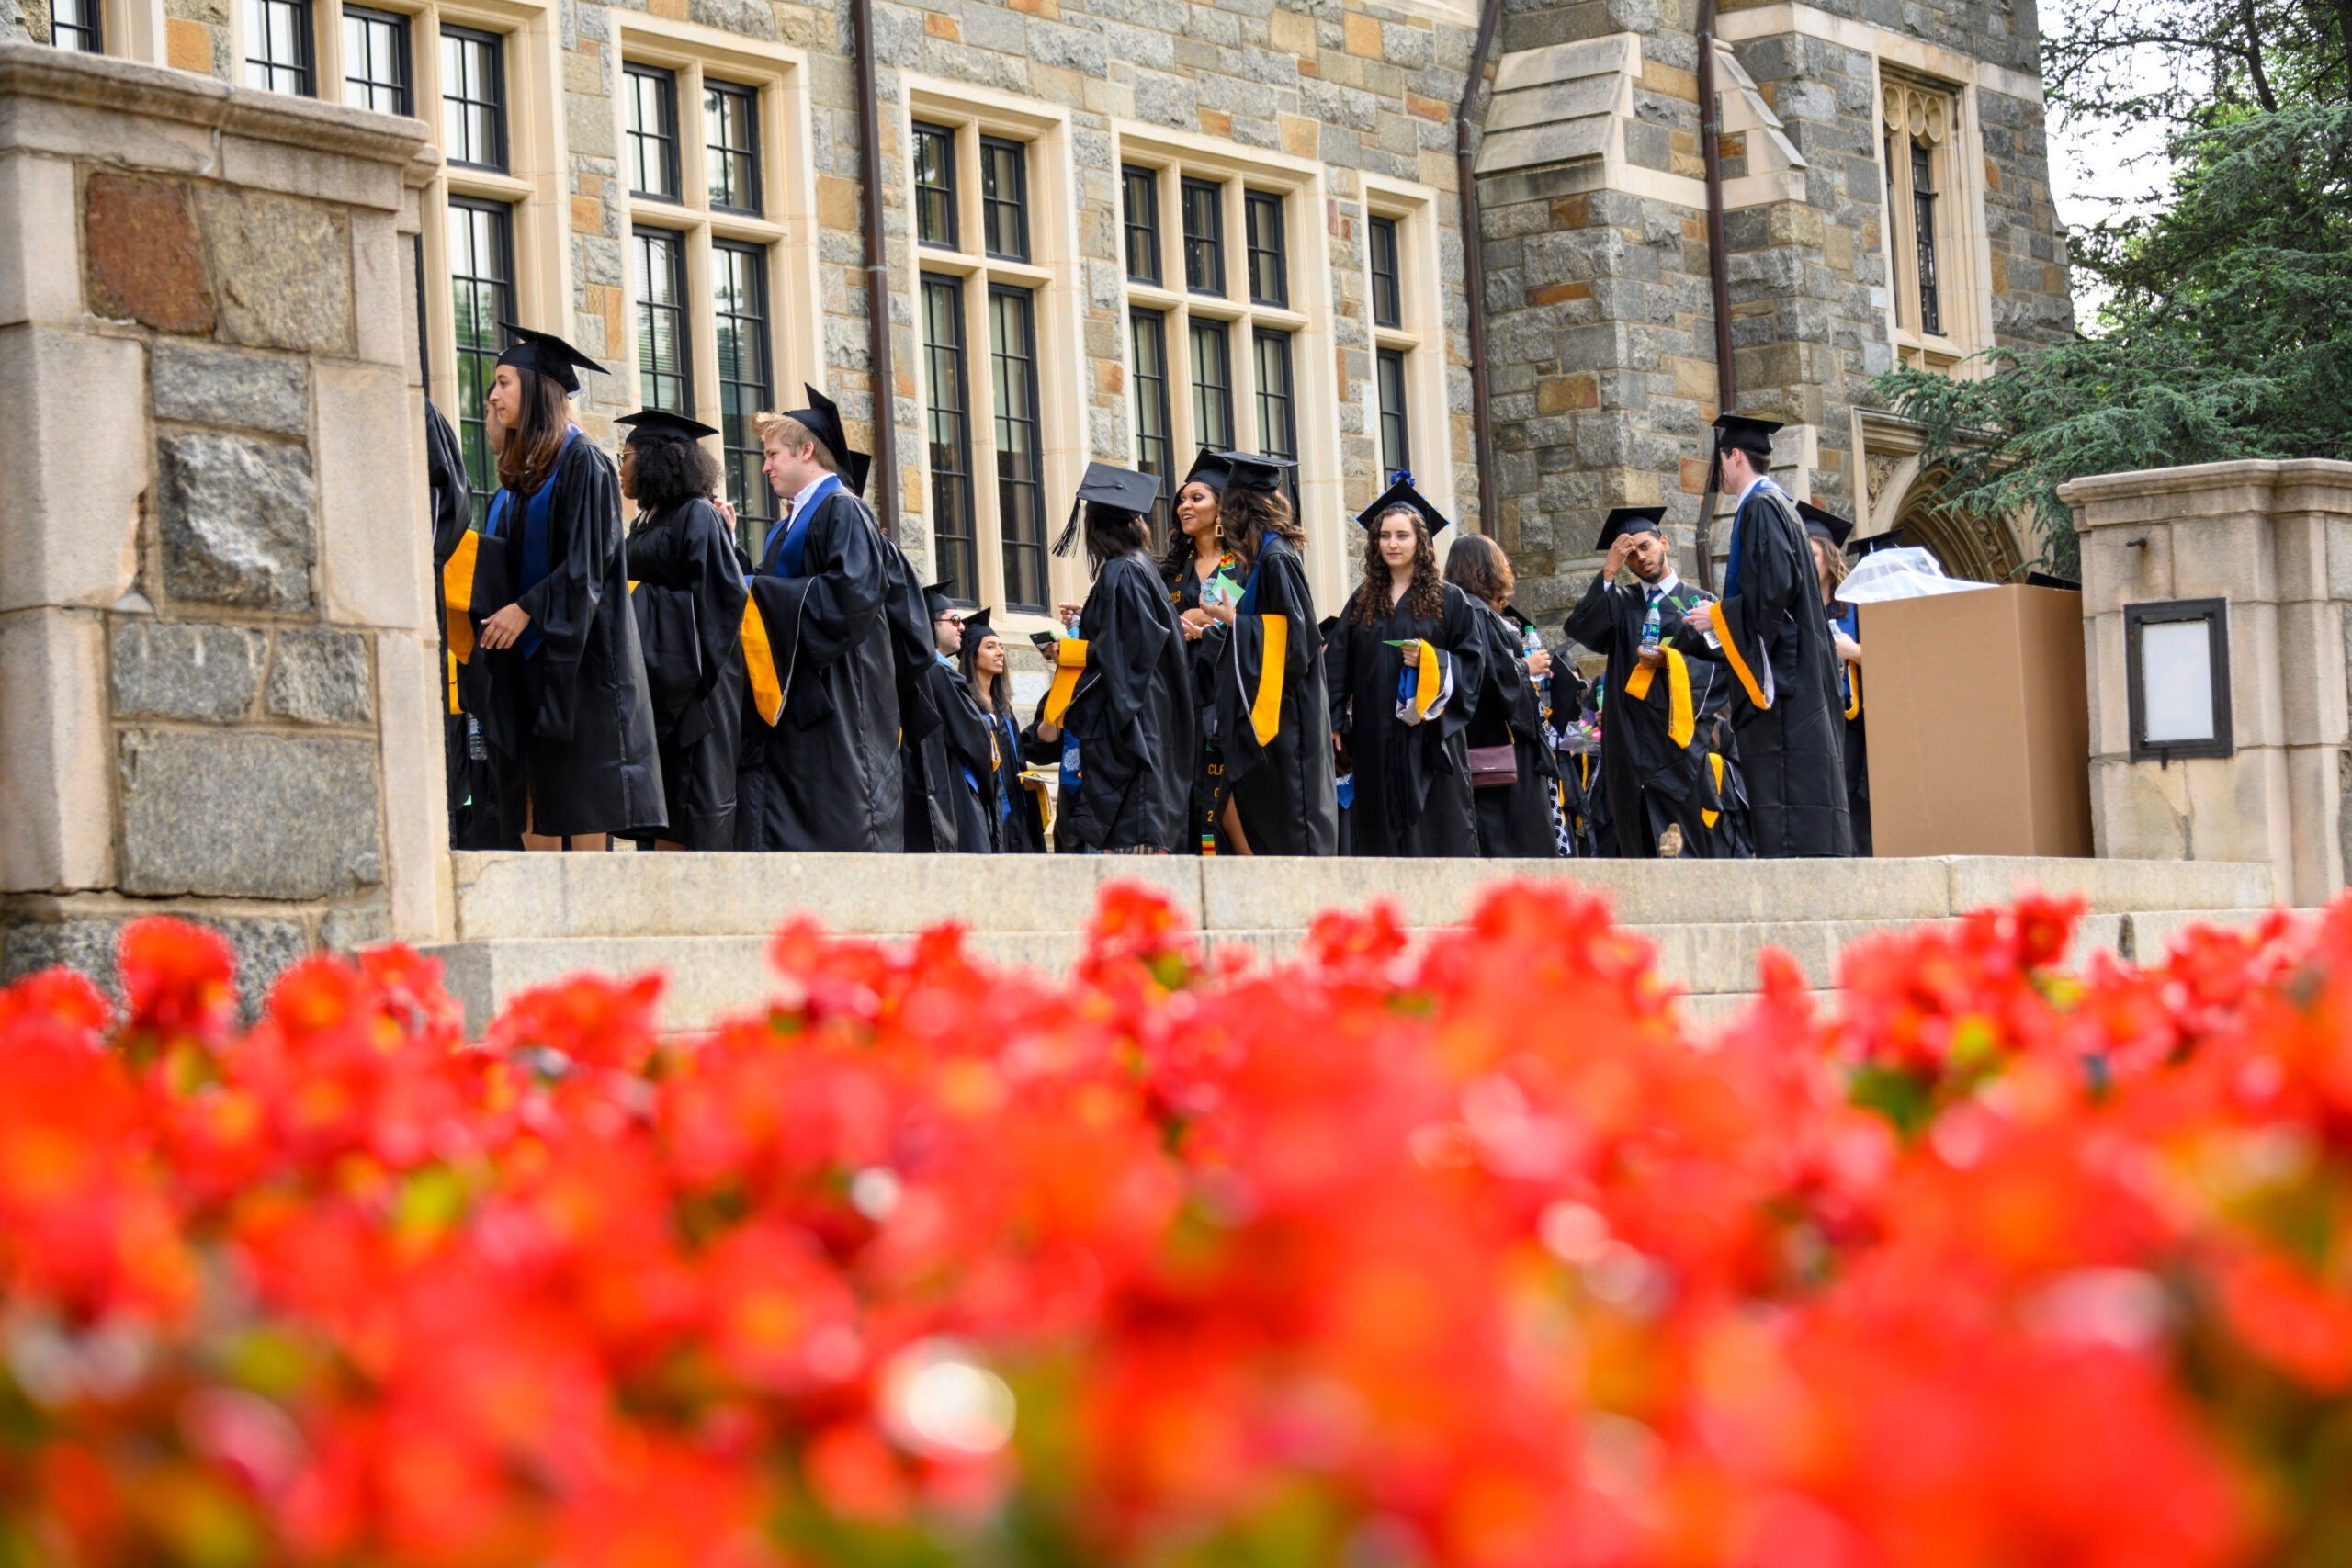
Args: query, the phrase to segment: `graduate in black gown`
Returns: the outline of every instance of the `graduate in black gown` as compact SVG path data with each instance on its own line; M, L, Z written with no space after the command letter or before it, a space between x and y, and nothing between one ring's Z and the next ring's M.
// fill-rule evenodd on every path
M1149 555L1148 516L1160 489L1159 478L1093 461L1079 488L1071 517L1054 547L1057 556L1069 553L1081 525L1093 582L1080 612L1077 636L1057 644L1056 673L1036 731L1046 741L1064 729L1077 741L1080 764L1074 791L1058 802L1057 848L1082 852L1170 853L1193 847L1192 807L1199 754L1193 737L1195 705L1190 654L1159 564Z
M669 850L731 850L745 673L740 646L747 589L731 525L713 502L719 481L718 466L701 440L719 434L714 427L664 411L645 410L615 422L628 430L619 464L622 492L639 510L626 546L631 593L655 716L657 748L669 818L666 830L644 841Z
M1367 530L1363 581L1340 612L1328 675L1333 733L1342 738L1355 780L1351 826L1352 852L1359 856L1477 856L1480 849L1465 737L1487 682L1489 637L1480 618L1487 613L1438 574L1432 539L1448 522L1402 478L1356 519Z
M459 680L460 643L469 655L473 646L473 625L469 615L451 616L448 592L449 564L469 536L473 507L461 444L456 431L429 400L425 403L428 489L432 509L436 625L440 626L444 696L445 764L451 846L458 849L510 849L520 847L519 837L504 833L499 818L495 778L480 723L464 706ZM469 561L480 548L477 536Z
M1209 854L1232 852L1222 821L1226 797L1223 758L1211 724L1204 721L1216 698L1216 662L1207 653L1224 643L1206 635L1218 623L1210 607L1238 604L1246 574L1239 557L1225 538L1218 490L1197 474L1179 487L1172 509L1176 522L1159 564L1186 642L1195 699L1195 751L1190 805L1193 840L1184 852Z
M967 703L980 725L978 748L970 748L954 724L949 725L951 752L958 759L984 816L989 852L1002 853L1043 853L1046 850L1044 818L1038 796L1023 777L1023 730L1013 708L1007 648L992 621L992 611L985 608L965 618L963 647L959 660Z
M1849 570L1846 550L1854 525L1810 502L1797 503L1815 558L1825 612L1829 620L1843 719L1841 740L1854 855L1868 858L1873 853L1868 786L1866 737L1863 716L1862 650L1859 642L1859 607L1838 600L1835 593ZM1880 536L1860 553L1866 554L1893 538L1892 534Z
M1474 797L1481 853L1490 857L1556 858L1565 853L1559 773L1537 683L1552 672L1549 651L1526 652L1526 623L1509 607L1515 578L1502 547L1485 536L1464 535L1454 541L1448 553L1444 577L1472 601L1487 644L1485 659L1486 680L1464 735L1473 761ZM1493 759L1496 769L1478 768L1480 758ZM1508 776L1498 766L1508 757Z
M578 389L577 368L602 369L558 337L509 325L515 343L501 355L484 411L502 486L474 549L460 548L451 566L469 554L476 575L462 597L478 626L472 660L481 661L484 736L495 755L503 824L530 849L605 848L607 835L660 828L667 815L637 622L630 611L619 487L613 462L571 422L568 398ZM501 558L492 581L478 570L485 555Z
M1204 654L1214 669L1213 720L1227 799L1218 818L1233 853L1330 856L1337 850L1337 804L1323 641L1300 550L1305 537L1281 489L1282 472L1295 466L1291 459L1203 449L1185 482L1188 496L1196 482L1216 495L1218 525L1243 569L1243 592L1238 604L1201 606L1217 624L1204 634Z
M1848 856L1853 852L1842 745L1842 719L1829 625L1820 608L1817 573L1793 502L1768 476L1772 423L1730 413L1715 421L1722 489L1737 499L1721 601L1687 625L1675 644L1686 656L1725 663L1737 682L1729 707L1757 856Z
M736 846L747 850L900 852L905 837L900 749L902 731L919 741L937 721L920 684L933 649L922 590L904 557L861 498L870 459L849 448L834 402L809 387L809 408L755 419L764 447L763 473L784 507L764 538L752 579L741 642L749 679L738 780Z
M901 753L907 852L984 852L988 847L985 817L971 800L959 768L949 750L949 731L958 721L984 742L987 735L975 709L967 716L956 710L970 708L956 661L964 639L963 618L948 594L954 583L944 581L923 586L933 641L934 656L921 679L941 722L918 740L902 739Z
M1731 678L1720 665L1679 652L1674 640L1689 619L1702 615L1713 596L1678 578L1663 530L1663 507L1620 507L1609 513L1595 547L1608 551L1605 563L1565 623L1566 635L1607 658L1601 714L1601 770L1615 838L1602 851L1623 858L1657 858L1663 841L1679 840L1679 854L1700 858L1727 858L1732 847L1705 817L1715 808L1713 773L1702 731L1729 700Z

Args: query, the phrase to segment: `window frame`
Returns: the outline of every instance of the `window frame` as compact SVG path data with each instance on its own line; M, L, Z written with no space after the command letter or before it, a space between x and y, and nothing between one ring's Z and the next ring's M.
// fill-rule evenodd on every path
M749 552L760 542L752 536L778 516L780 508L763 474L763 446L752 426L752 414L775 408L776 382L774 354L775 313L770 280L772 267L770 248L762 243L713 236L710 241L712 282L709 293L715 344L720 321L754 321L757 329L749 335L759 360L757 379L728 376L728 359L722 346L713 360L713 378L717 386L722 482L737 512L740 534ZM749 258L743 275L756 307L750 312L721 310L718 279L720 255L738 255ZM759 396L743 400L751 405L738 414L729 410L730 389L757 388ZM743 442L729 442L729 421L749 438ZM738 469L737 463L748 458L748 468Z
M705 75L700 85L704 127L702 132L706 170L704 196L711 210L755 218L764 216L765 172L763 166L759 87ZM751 205L722 201L712 187L711 172L739 158L744 161ZM741 147L712 141L713 101L733 101L741 106L746 142Z
M1028 211L1027 144L1008 138L982 134L978 139L978 159L980 174L981 233L983 251L989 259L1027 263L1032 260ZM998 166L989 154L1011 152L1014 191L1011 197L991 194ZM1003 248L996 243L1000 235L995 219L1000 209L1011 210L1017 248Z
M1368 306L1374 327L1403 330L1403 300L1405 295L1402 246L1398 218L1384 213L1373 213L1366 220L1367 259L1371 281ZM1382 265L1384 247L1387 265ZM1384 292L1387 308L1383 311Z
M413 48L413 19L406 14L355 5L340 6L337 19L345 33L338 72L345 90L343 101L347 106L407 117L414 114L416 81ZM372 76L355 78L353 53L349 37L353 22L357 21L364 36L377 27L388 29L392 39L393 80L387 83ZM354 105L350 101L350 89L356 85L373 96L378 91L388 87L394 96L394 107L379 110L372 102ZM373 64L373 48L364 51Z
M1286 236L1286 200L1281 193L1244 187L1243 198L1246 288L1250 304L1287 308L1290 301L1289 261ZM1275 288L1272 293L1260 292L1260 257L1270 257ZM1260 217L1271 213L1272 245L1261 244Z
M1250 334L1258 450L1266 455L1299 459L1295 335L1286 329L1269 325L1252 325ZM1297 468L1283 469L1281 480L1295 514L1301 502L1296 489ZM1279 390L1270 389L1267 353L1270 347L1278 349L1281 368ZM1271 427L1279 422L1279 441Z
M1879 115L1873 155L1879 163L1883 207L1878 254L1886 269L1883 310L1897 364L1952 374L1968 356L1991 345L1993 337L1984 220L1982 144L1972 85L1918 75L1878 61ZM1922 263L1917 197L1924 193L1933 203L1928 254L1932 260L1933 315L1921 297ZM1931 190L1918 192L1911 154L1916 148L1928 155Z
M695 366L691 319L695 312L695 301L688 274L686 236L680 231L651 223L632 223L630 238L631 276L636 287L634 356L638 367L639 405L692 417L695 405ZM675 374L650 367L646 361L658 315L666 312L673 316L672 330L681 358ZM650 295L647 288L654 275L648 259L655 250L665 251L669 259L663 270L676 302L668 304ZM656 381L673 380L678 383L675 400L664 400L647 388L649 376Z
M1154 508L1154 536L1163 537L1172 525L1173 494L1182 479L1170 398L1173 378L1168 351L1168 312L1156 308L1130 305L1127 310L1128 348L1136 423L1136 467L1140 471L1156 473L1162 482ZM1156 344L1157 372L1145 370L1138 335L1148 324ZM1151 407L1159 425L1156 433L1145 431L1143 416L1147 383L1157 389ZM1161 448L1157 470L1145 447L1154 442Z
M926 271L918 274L918 335L924 368L925 451L933 540L933 572L951 585L949 596L961 604L978 605L981 590L978 478L974 471L971 439L973 391L963 276ZM954 419L957 431L950 446L956 466L944 470L936 465L935 453L942 444L937 434L942 416ZM935 342L933 333L932 303L943 299L955 338L951 344ZM943 382L951 379L939 374L933 360L942 355L953 359L953 386L958 396L952 408L938 401ZM959 558L943 570L942 554L952 547ZM942 526L952 512L956 526L951 532ZM960 506L949 499L960 487Z
M453 167L508 174L512 166L510 89L505 60L510 35L479 28L444 23L436 28L436 44L441 68L437 85L444 154ZM449 150L448 116L452 106L466 106L488 110L492 162L460 157ZM447 46L451 41L487 47L489 97L475 98L453 95L447 69Z
M258 90L283 93L288 96L316 98L319 77L315 0L243 0L240 9L246 21L239 57L241 85ZM268 18L273 10L291 13L296 22L292 41L296 59L291 62L281 62L267 52L273 42ZM290 89L279 85L277 79L280 72L293 73L298 85ZM257 83L251 78L255 66L260 67L266 79ZM257 30L264 53L258 57L253 52Z
M957 149L959 139L955 127L915 120L909 143L917 156L910 164L910 181L914 196L917 244L950 251L961 251L960 197ZM922 181L921 158L926 146L944 141L946 155L941 167L944 183L928 185ZM944 225L944 235L926 232L926 200L934 200Z
M87 10L85 20L60 23L56 12L57 0L51 0L50 17L50 44L64 51L102 55L106 53L106 28L103 0L72 0ZM79 35L75 42L69 45L58 42L61 29Z
M1237 411L1231 321L1205 315L1188 321L1186 337L1188 382L1192 390L1192 411L1196 442L1203 446L1240 449L1240 428ZM1212 379L1204 372L1202 346L1209 343L1216 344L1216 355L1222 379ZM1222 432L1216 430L1221 420L1211 417L1209 402L1212 396L1221 407Z
M1121 164L1121 221L1123 246L1122 257L1128 281L1162 286L1166 276L1162 231L1159 220L1159 171L1149 167L1125 164ZM1149 271L1139 271L1135 267L1136 237L1140 231L1148 246ZM1144 191L1144 220L1138 223L1135 218L1134 183L1140 182Z
M486 434L479 438L487 477L492 481L483 488L474 488L474 453L465 441L467 430L481 431L483 422L466 413L466 391L469 368L478 372L476 398L485 395L497 355L503 350L497 331L499 320L514 320L501 311L518 311L519 285L515 250L516 204L508 200L452 193L447 200L449 212L475 212L491 218L503 277L486 277L475 273L458 273L452 243L447 275L456 333L452 371L457 382L450 420L459 434L461 451L466 454L469 492L473 500L473 523L478 528L485 522L490 500L496 491L494 459L490 457ZM469 344L464 334L464 322L457 319L456 286L461 276L478 288L486 284L494 295L503 289L505 302L492 306L489 314L489 343Z
M1227 299L1224 250L1224 203L1226 187L1233 182L1184 175L1178 182L1179 231L1183 250L1185 289L1190 294L1218 299ZM1196 234L1192 226L1193 209L1190 198L1206 196L1210 232ZM1195 264L1195 246L1200 247L1207 265L1197 267ZM1196 280L1204 274L1214 277L1208 285Z
M1408 359L1410 350L1385 346L1376 349L1374 371L1376 418L1375 445L1383 489L1397 471L1411 471L1411 385ZM1396 438L1393 448L1389 433L1393 423ZM1393 400L1390 371L1394 368Z
M623 101L620 130L624 152L623 169L626 194L631 199L657 201L680 206L686 205L677 71L665 65L624 59L622 69ZM643 168L645 143L658 143L661 162L660 175L668 188L658 190L638 185L635 180ZM634 84L650 85L661 125L650 131L639 127L638 112L644 99Z
M987 287L993 447L990 462L995 470L998 535L1003 607L1010 613L1046 614L1052 608L1052 573L1046 547L1049 530L1046 516L1042 378L1039 369L1036 290L1020 283L990 280ZM1008 474L1004 455L1019 448L1007 433L1014 425L1027 426L1030 472L1025 478ZM1000 318L1000 306L1015 306L1023 319L1023 352L1010 351ZM1018 367L1026 404L1016 408L1008 385L1007 366ZM1023 597L1025 566L1034 566L1035 598ZM1028 502L1026 526L1021 525L1016 497L1024 493Z

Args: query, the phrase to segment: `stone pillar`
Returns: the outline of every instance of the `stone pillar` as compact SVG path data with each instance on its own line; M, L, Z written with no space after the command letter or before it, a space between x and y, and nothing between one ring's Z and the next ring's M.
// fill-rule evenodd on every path
M0 974L65 961L104 968L122 921L158 910L205 920L230 935L254 983L319 944L432 939L447 930L446 823L419 409L411 390L415 294L403 288L402 183L425 138L420 123L237 88L180 72L25 45L0 45L0 370L15 426L0 450Z
M2352 462L2301 460L2220 463L2083 479L2061 489L2081 535L2091 729L2093 818L2097 853L2108 858L2264 861L2271 865L2278 897L2303 908L2322 904L2346 886L2346 808L2352 808L2352 752L2347 752L2346 640L2352 634ZM2132 761L2123 610L2131 603L2219 597L2227 600L2234 756L2157 761Z

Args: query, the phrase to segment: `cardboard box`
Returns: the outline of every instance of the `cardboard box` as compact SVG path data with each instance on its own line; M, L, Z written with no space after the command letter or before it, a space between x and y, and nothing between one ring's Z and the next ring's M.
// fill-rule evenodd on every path
M2035 587L2000 586L1984 590L1861 605L1860 618L1874 854L1883 857L1957 854L2091 856L2085 630L2079 592Z

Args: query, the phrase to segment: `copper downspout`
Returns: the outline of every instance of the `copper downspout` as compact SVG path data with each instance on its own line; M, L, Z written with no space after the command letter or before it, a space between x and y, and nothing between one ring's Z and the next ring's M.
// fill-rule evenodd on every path
M874 468L878 479L867 499L891 538L897 537L899 470L897 453L895 380L891 357L889 290L882 209L883 187L872 0L853 0L853 24L859 67L857 89L864 193L864 250L869 327L873 419Z
M1737 401L1732 346L1721 166L1721 111L1715 83L1715 0L1701 0L1697 39L1699 53L1697 70L1702 159L1707 208L1707 240L1716 357L1718 414L1733 412ZM1713 525L1719 491L1719 444L1710 442L1707 473L1696 530L1697 575L1702 588L1713 592Z
M1471 114L1483 81L1498 25L1501 0L1484 0L1478 30L1462 98L1455 117L1457 172L1468 318L1469 357L1474 410L1474 457L1478 474L1479 531L1493 537L1498 523L1492 471L1493 451L1487 370L1485 287L1475 174Z

